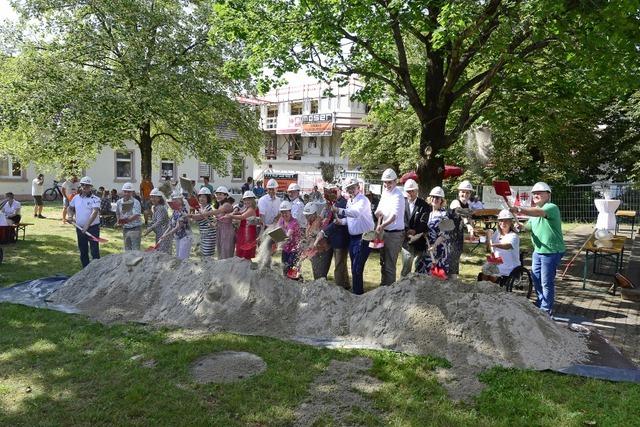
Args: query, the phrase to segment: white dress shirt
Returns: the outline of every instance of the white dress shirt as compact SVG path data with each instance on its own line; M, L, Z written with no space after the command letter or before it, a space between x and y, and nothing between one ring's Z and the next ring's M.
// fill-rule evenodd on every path
M383 189L380 201L376 210L376 214L382 213L383 217L383 222L387 222L395 214L395 220L386 226L384 230L393 231L404 230L405 227L404 220L405 200L401 190L397 186L392 190L390 191Z
M278 197L271 198L270 194L266 194L258 200L258 207L260 215L264 218L264 222L266 226L272 225L275 221L276 216L279 214L279 210L282 199Z
M303 212L304 208L304 202L298 197L292 201L292 208L291 212L292 216L296 219L298 223L301 228L307 228L307 221L305 217Z
M348 229L350 235L359 235L372 230L375 228L371 211L371 204L367 197L360 193L347 202L347 207L343 209L338 209L338 214L341 216L346 216L346 222Z

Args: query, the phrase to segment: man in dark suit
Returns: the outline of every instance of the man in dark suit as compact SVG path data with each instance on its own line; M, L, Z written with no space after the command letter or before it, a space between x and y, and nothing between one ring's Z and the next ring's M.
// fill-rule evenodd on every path
M402 250L402 257L403 265L401 275L403 277L415 270L414 264L417 259L425 253L427 243L425 237L421 234L426 232L428 228L429 213L432 211L430 206L425 200L418 198L418 184L413 179L408 179L403 186L406 194L405 207L405 226L406 238ZM421 236L417 238L411 236Z

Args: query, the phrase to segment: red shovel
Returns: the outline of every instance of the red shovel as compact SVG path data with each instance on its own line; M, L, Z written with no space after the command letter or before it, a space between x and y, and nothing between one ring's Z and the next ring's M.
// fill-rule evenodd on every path
M507 197L512 195L510 187L509 182L505 180L494 180L492 184L497 195L502 196L504 199L507 207L511 207Z
M443 268L435 266L432 266L430 272L431 276L442 280L446 280L447 278L446 272Z
M84 231L84 234L91 240L95 242L102 243L107 243L108 241L108 239L97 237L91 234L87 231ZM76 223L74 221L74 225L79 229L82 231L82 227L81 227Z

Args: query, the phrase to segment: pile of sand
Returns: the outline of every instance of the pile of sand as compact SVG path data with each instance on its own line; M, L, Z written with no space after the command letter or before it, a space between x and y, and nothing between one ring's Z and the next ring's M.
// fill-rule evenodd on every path
M345 339L405 352L438 356L449 359L456 373L442 376L454 391L473 393L477 387L475 373L494 365L538 369L557 369L571 365L587 357L587 345L583 337L555 323L521 296L507 293L488 282L468 284L457 281L439 281L423 275L410 275L392 286L379 288L362 296L356 296L324 280L300 283L283 279L281 273L267 269L253 269L250 262L236 258L219 261L180 261L166 254L136 252L108 256L97 261L68 280L52 298L56 302L74 305L82 312L103 322L129 321L220 330L285 338L308 337Z

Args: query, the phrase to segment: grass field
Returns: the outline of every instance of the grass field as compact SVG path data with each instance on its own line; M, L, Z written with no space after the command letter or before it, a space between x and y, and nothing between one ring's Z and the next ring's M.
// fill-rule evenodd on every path
M373 364L369 374L382 381L382 387L368 395L375 413L354 410L347 418L352 425L433 426L634 426L640 419L640 385L592 380L553 373L494 368L482 374L481 379L488 386L473 402L459 403L451 401L437 381L434 369L448 366L445 360L384 351L328 350L269 338L228 334L182 335L173 330L134 324L120 325L103 325L78 316L8 304L0 304L0 426L132 425L245 426L284 426L293 424L295 408L308 397L311 383L332 360L344 360L359 356L371 357ZM59 224L59 208L48 206L43 214L51 219L31 220L28 207L24 209L25 222L35 222L28 230L26 240L13 245L5 245L5 261L0 267L0 286L57 273L71 275L80 268L73 228ZM195 383L189 374L188 365L203 355L222 350L249 351L263 358L269 368L262 374L235 384L205 385ZM478 249L475 254L466 255L462 275L474 278L484 254ZM102 247L103 254L119 252L121 245L119 231L104 229L102 235L112 240ZM380 275L378 265L372 256L367 273L367 288L375 287ZM317 426L339 425L330 413Z

